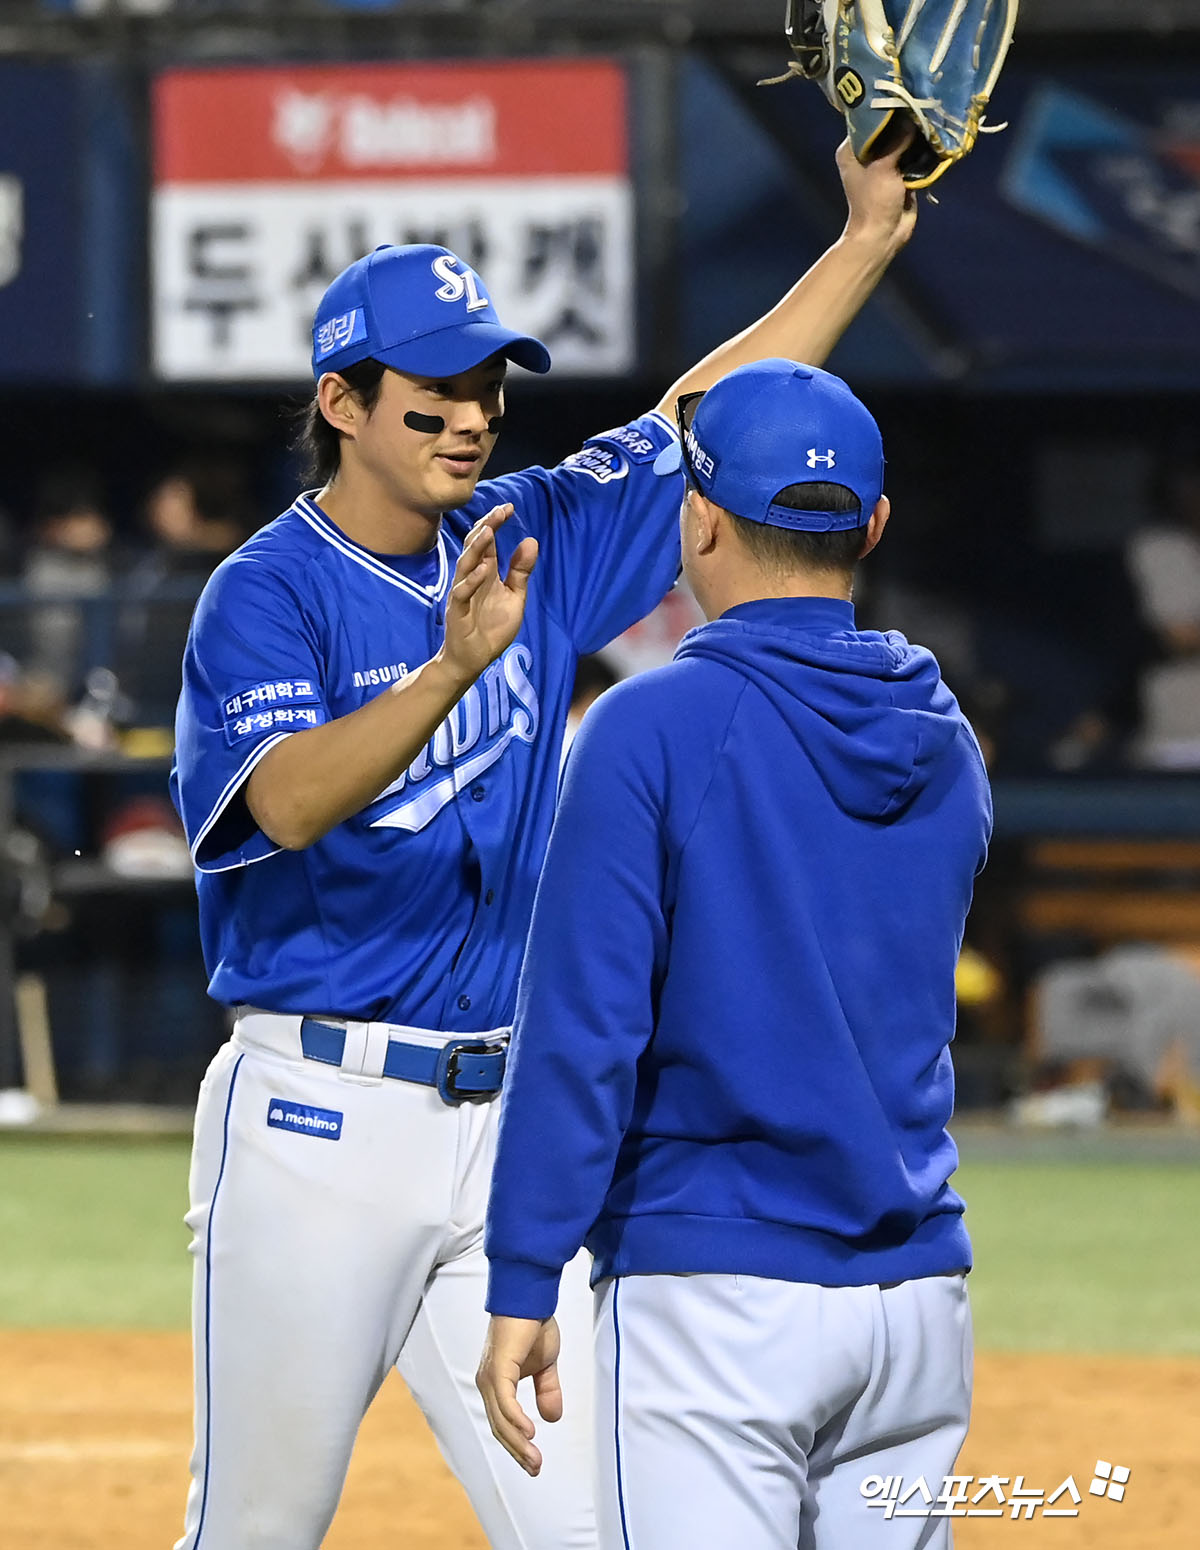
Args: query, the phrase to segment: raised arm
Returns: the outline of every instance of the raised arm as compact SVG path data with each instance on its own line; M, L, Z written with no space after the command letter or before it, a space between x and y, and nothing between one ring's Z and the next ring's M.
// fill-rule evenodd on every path
M495 533L511 513L511 506L500 506L481 518L467 537L448 600L444 643L432 659L358 710L330 722L289 736L270 750L250 776L245 799L253 819L274 844L291 851L305 848L370 803L405 770L474 680L513 641L523 616L529 577L538 556L535 540L525 539L513 555L507 578L499 572Z
M903 148L865 167L859 164L845 141L837 151L837 163L848 203L848 219L840 237L767 314L707 355L672 386L656 408L673 420L676 400L682 394L706 389L729 371L753 361L778 356L821 365L877 285L892 259L910 238L916 221L916 196L904 186L896 165Z

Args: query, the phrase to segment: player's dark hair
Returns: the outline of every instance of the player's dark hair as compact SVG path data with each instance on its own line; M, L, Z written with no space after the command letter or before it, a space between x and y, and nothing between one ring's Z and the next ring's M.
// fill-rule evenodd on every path
M867 524L848 529L825 532L796 530L748 520L729 513L734 529L743 545L762 568L773 573L789 574L798 570L826 572L853 572L866 535ZM845 485L823 482L790 485L774 497L774 504L790 510L841 513L861 512L861 504L857 496Z
M322 487L335 477L340 466L342 436L322 414L316 393L302 411L299 426L293 445L302 460L302 476L306 484L313 487ZM369 414L378 402L386 369L382 362L367 358L337 372Z

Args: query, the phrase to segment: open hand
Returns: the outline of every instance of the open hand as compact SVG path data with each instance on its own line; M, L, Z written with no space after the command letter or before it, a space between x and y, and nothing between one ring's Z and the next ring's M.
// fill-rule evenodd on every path
M849 208L846 232L847 236L863 236L884 244L895 252L911 238L917 217L916 193L905 185L899 170L899 159L912 141L909 135L890 153L864 166L858 162L847 138L838 148L836 160Z
M444 640L439 655L464 685L473 682L514 640L524 615L529 578L537 560L538 547L536 539L525 538L513 554L506 577L500 574L495 533L514 511L510 504L493 508L469 531L455 571L446 607Z
M533 1377L536 1406L542 1419L552 1422L562 1418L563 1402L557 1371L560 1337L556 1319L539 1320L492 1316L476 1380L493 1435L531 1477L539 1474L543 1458L533 1442L535 1426L516 1398L519 1378Z

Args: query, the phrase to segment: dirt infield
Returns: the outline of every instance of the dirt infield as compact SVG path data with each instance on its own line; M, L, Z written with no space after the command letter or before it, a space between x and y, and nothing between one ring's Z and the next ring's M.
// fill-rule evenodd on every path
M0 1331L0 1544L13 1550L168 1550L179 1532L190 1442L188 1339L184 1335ZM1071 1473L1084 1497L1076 1519L1041 1520L969 1519L957 1525L956 1545L1134 1550L1193 1541L1200 1518L1200 1480L1193 1471L1200 1449L1200 1360L990 1355L978 1360L975 1423L960 1469L964 1475L1025 1476L1026 1488L1052 1491ZM480 1550L484 1540L398 1380L389 1382L365 1425L328 1550L372 1550L401 1543L409 1550ZM1124 1501L1117 1503L1088 1494L1097 1458L1132 1469Z

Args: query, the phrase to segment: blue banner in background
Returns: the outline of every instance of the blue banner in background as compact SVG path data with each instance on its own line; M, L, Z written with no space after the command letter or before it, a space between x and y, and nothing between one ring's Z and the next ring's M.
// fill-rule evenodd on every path
M1095 97L1048 82L1033 90L1004 167L1001 188L1011 204L1057 231L1191 299L1200 301L1200 81L1188 96L1173 102L1168 110L1176 123L1152 126L1110 108Z
M1007 65L987 118L1010 125L1003 133L982 136L973 152L923 196L916 236L832 359L831 366L863 381L962 382L974 391L1048 391L1192 388L1200 384L1200 70L1147 64L1121 70L1038 71ZM705 343L713 304L745 319L772 302L772 286L787 283L784 254L797 276L836 232L845 209L832 160L840 125L820 90L805 81L765 88L697 65L685 74L680 136L686 198L684 271L693 344ZM741 203L711 197L715 168L735 160Z
M0 380L56 384L129 381L135 375L141 329L140 238L142 218L132 115L109 73L98 67L0 63Z
M680 72L677 167L682 201L673 297L677 332L672 366L698 359L771 308L838 234L846 213L834 172L834 153L840 137L838 119L813 86L762 89L767 107L775 91L784 96L783 111L790 115L789 97L811 97L817 118L800 143L794 131L776 136L757 110L763 105L697 56L689 54ZM938 372L922 341L903 327L885 291L868 304L829 363L832 369L856 380L936 381Z

